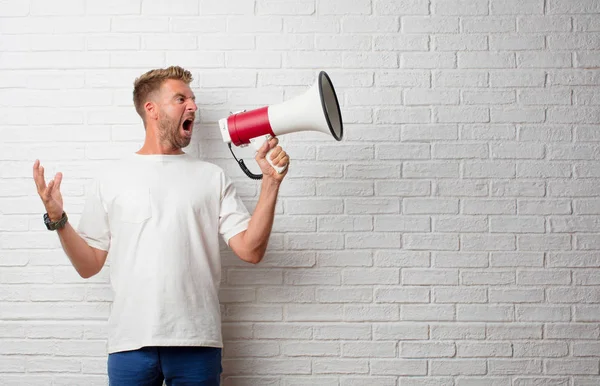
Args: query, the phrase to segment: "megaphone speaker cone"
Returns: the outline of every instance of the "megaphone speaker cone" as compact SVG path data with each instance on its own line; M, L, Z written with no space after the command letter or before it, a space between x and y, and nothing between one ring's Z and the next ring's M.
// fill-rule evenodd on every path
M339 142L343 137L343 126L340 107L333 85L330 78L326 72L321 71L318 78L319 90L323 111L330 131L333 137Z

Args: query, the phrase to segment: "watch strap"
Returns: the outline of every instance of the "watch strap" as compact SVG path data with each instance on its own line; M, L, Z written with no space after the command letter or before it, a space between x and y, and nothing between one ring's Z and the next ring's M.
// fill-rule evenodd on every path
M52 222L47 212L44 215L44 222L48 230L57 230L63 228L66 224L68 218L65 212L63 212L62 217L57 221Z

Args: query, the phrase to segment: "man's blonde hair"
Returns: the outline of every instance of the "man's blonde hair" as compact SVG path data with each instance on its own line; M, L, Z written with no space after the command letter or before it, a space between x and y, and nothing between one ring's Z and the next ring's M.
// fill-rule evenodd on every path
M190 72L178 66L171 66L164 69L154 69L147 72L137 78L134 82L133 98L135 109L145 122L145 115L144 104L152 93L159 90L163 82L169 79L181 80L182 81L189 85L193 79L193 78Z

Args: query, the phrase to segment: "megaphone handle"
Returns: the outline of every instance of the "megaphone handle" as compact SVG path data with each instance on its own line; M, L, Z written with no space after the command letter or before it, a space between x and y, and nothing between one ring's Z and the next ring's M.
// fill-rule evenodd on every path
M252 145L256 151L260 150L264 144L272 138L271 134L261 136L250 139ZM270 149L267 153L266 158L270 165L280 174L284 172L288 165L282 167L274 165L271 159L271 155L274 149Z

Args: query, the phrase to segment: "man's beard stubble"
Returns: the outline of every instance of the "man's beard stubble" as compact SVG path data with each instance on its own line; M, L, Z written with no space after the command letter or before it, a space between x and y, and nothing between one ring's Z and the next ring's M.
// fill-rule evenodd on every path
M191 138L187 138L180 135L180 124L175 119L171 119L167 116L163 116L165 117L161 117L158 123L159 129L159 138L162 143L171 147L174 149L181 149L186 147L190 144Z

